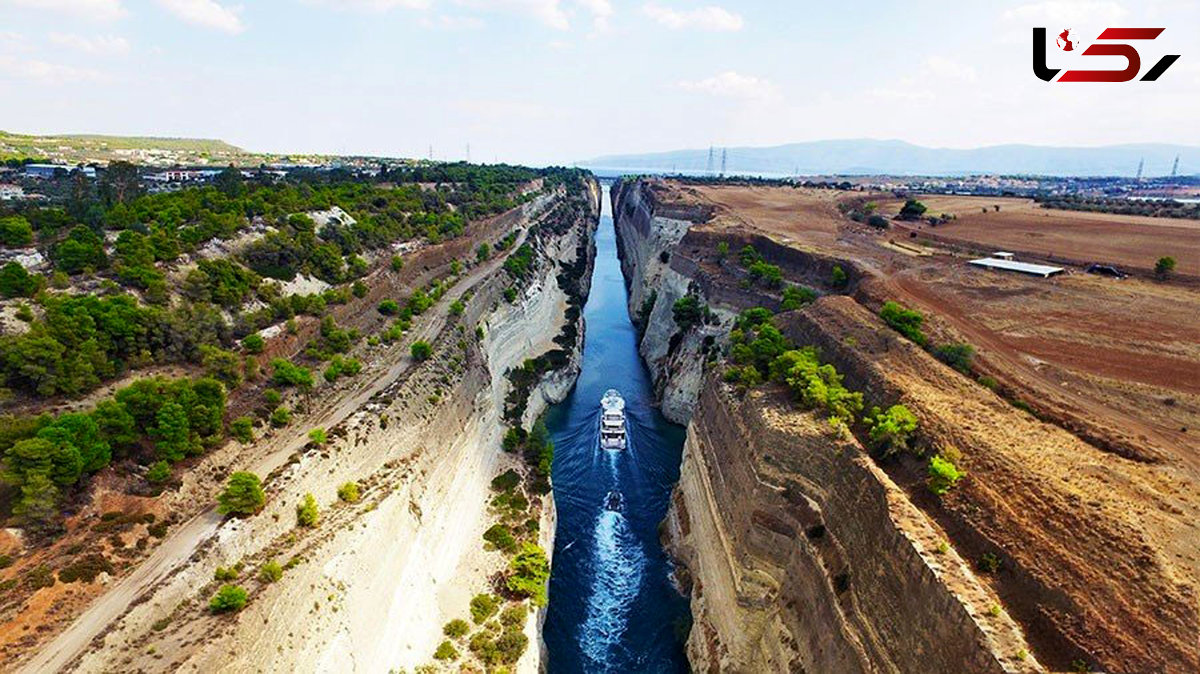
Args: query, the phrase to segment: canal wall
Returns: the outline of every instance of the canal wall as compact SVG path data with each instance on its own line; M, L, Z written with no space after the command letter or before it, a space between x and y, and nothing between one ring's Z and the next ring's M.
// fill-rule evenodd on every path
M1018 627L1003 611L994 612L992 596L954 549L946 545L945 534L874 461L857 439L810 412L799 411L784 394L756 391L743 396L721 381L720 367L734 315L751 306L779 307L779 296L740 282L736 273L711 264L694 251L711 251L721 237L704 226L712 212L664 203L652 181L625 181L613 190L616 224L632 315L640 321L643 333L640 349L654 377L664 412L688 424L682 471L663 530L667 546L680 565L679 579L690 592L693 622L686 648L694 671L862 671L1039 671ZM851 292L862 272L848 262L781 252L773 257L788 266L789 278L826 278L833 264L841 264L851 278L841 292ZM693 293L714 315L698 329L680 330L672 312L675 300ZM725 238L770 250L750 233L735 232ZM854 301L831 296L819 304Z

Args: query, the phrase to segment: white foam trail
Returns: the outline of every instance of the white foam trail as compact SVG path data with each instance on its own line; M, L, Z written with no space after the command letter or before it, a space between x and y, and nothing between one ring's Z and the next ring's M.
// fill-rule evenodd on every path
M617 647L627 624L627 616L632 603L638 595L646 560L630 531L622 513L605 510L599 516L595 532L595 558L592 565L595 575L591 596L588 601L586 618L581 628L580 641L582 652L590 663L589 671L606 671L610 669L612 651Z

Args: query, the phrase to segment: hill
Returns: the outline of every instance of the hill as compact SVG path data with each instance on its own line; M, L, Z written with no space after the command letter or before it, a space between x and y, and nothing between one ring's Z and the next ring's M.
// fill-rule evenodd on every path
M928 148L897 140L846 139L797 143L768 147L732 147L727 149L726 172L783 175L920 175L1019 174L1065 176L1133 176L1144 158L1146 176L1168 175L1176 156L1180 158L1180 174L1200 172L1200 147L1160 144L1133 144L1096 147L1056 147L1013 144L968 149ZM581 166L598 170L697 173L704 172L709 164L709 149L692 149L648 154L609 155L581 162ZM717 169L721 162L721 148L716 148L712 165Z
M150 164L235 164L255 163L265 156L249 152L220 140L204 139L111 136L101 135L23 135L0 131L0 159L13 158L28 158L63 161L72 163L96 161L104 162L121 159Z

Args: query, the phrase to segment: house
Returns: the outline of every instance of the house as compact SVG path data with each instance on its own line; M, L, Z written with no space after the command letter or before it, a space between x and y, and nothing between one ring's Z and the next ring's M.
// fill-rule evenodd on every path
M7 201L23 199L25 196L24 189L20 186L9 184L0 184L0 201Z

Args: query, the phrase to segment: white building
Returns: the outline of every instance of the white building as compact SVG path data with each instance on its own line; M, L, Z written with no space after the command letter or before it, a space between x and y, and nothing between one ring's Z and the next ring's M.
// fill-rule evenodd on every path
M20 186L9 184L0 184L0 201L7 201L23 199L25 196L24 189Z

